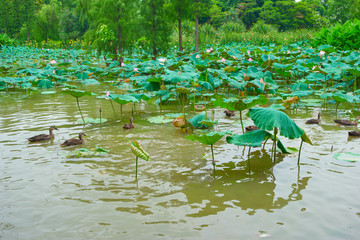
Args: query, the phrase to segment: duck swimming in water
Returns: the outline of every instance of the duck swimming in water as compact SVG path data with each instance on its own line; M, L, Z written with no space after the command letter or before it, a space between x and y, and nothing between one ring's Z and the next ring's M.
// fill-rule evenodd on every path
M334 122L340 124L338 125L351 126L357 126L358 122L358 121L360 118L360 116L357 116L354 122L353 122L349 120L341 120L337 119L333 120Z
M125 129L130 129L134 128L133 119L133 117L131 117L129 118L130 122L131 123L127 123L122 127Z
M321 113L318 113L318 118L316 119L310 119L306 121L306 124L319 124L321 120L320 117Z
M226 116L230 117L235 116L235 115L234 111L232 111L227 109L223 112L227 115Z
M254 125L249 125L251 126L246 126L245 128L246 132L249 132L260 129L258 127Z
M79 139L74 138L72 139L67 140L63 143L60 145L63 147L67 146L71 146L80 145L84 143L84 138L83 140L82 136L86 136L86 134L82 132L80 133L79 134Z
M349 131L348 134L349 136L353 136L360 137L360 131L355 131L357 130L353 131Z
M54 139L55 135L54 137L53 130L59 130L56 127L52 126L50 126L49 131L49 135L45 134L42 134L38 135L28 138L28 141L33 142L45 141L46 140Z

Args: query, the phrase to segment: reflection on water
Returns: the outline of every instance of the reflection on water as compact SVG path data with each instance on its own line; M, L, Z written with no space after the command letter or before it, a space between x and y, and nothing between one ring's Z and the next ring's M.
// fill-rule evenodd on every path
M202 183L195 183L187 184L184 188L184 192L187 196L188 202L192 206L199 209L198 213L189 215L193 217L201 217L223 211L227 208L239 207L243 210L247 210L247 214L252 215L259 209L263 209L270 212L274 209L280 209L289 204L289 202L302 199L301 191L305 189L311 177L306 177L300 178L300 165L298 168L298 177L297 182L291 182L287 183L292 189L286 198L275 196L276 188L276 178L273 172L273 163L268 152L264 150L257 150L252 152L248 160L237 163L236 165L232 162L223 164L220 169L216 169L216 179L212 182L205 185ZM284 156L280 156L277 161L281 162Z
M297 155L277 155L275 164L270 160L269 148L252 148L249 155L248 149L229 144L222 139L214 147L216 170L214 175L209 153L211 148L200 143L186 140L187 133L178 131L170 124L151 124L146 119L160 114L153 105L137 104L135 114L135 129L123 130L123 121L115 120L109 102L93 98L82 98L80 104L85 117L97 117L99 106L109 122L99 125L87 125L85 143L78 147L63 148L59 145L65 140L77 136L83 126L74 124L80 117L74 99L70 96L59 94L48 96L36 94L15 94L0 97L0 145L1 155L0 168L1 200L0 238L7 239L231 239L254 239L270 235L277 239L355 239L360 233L358 229L360 204L358 200L359 194L358 180L359 164L339 161L333 158L333 153L344 152L359 153L360 139L347 139L347 129L333 126L331 113L324 112L321 126L306 126L302 118L309 118L313 113L299 110L291 116L300 127L304 129L313 141L314 146L303 145L301 165L297 166ZM214 129L218 131L229 130L240 135L241 127L237 124L238 115L233 118L226 118L221 109L217 109L213 117L219 122ZM135 158L128 147L131 139L137 139L150 155L150 161L139 160L137 182L135 178ZM101 147L111 151L105 156L68 158L69 152L83 147L90 149ZM27 138L40 133L47 133L50 124L59 128L53 140L41 143L28 143ZM299 147L299 140L284 139L286 147ZM132 106L123 106L123 119L127 120L131 114ZM176 112L176 106L163 106L162 112ZM245 122L252 124L248 117ZM299 231L299 226L306 230Z

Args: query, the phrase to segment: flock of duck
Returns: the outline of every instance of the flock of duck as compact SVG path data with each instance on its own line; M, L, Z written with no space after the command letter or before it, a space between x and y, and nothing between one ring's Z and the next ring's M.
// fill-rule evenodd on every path
M55 137L54 133L52 132L59 129L54 126L50 126L49 130L49 134L41 134L28 138L28 141L33 142L39 142L54 139ZM79 134L79 138L77 139L78 138L69 139L63 142L60 146L64 147L69 146L74 146L83 144L85 142L83 138L83 136L87 136L86 135L84 132L80 132ZM125 129L130 129L135 127L134 123L133 122L133 117L130 117L130 123L126 123L123 127Z
M360 131L357 130L358 120L360 120L360 116L356 116L358 117L353 122L349 120L339 119L332 120L336 123L340 125L349 126L355 126L356 130L347 132L349 136L360 136ZM42 134L38 135L28 138L28 141L33 142L39 142L54 139L54 135L53 131L58 130L55 126L50 126L49 130L49 134ZM83 136L87 136L84 132L80 132L82 133L79 133L79 139L75 138L64 141L61 145L62 147L80 145L84 143L84 141ZM314 119L310 119L306 121L306 124L319 124L321 121L321 113L318 113L318 118ZM130 123L126 123L123 127L125 129L130 129L135 127L134 123L133 122L133 117L130 117ZM259 129L258 127L254 125L250 125L250 126L245 127L246 131L248 132ZM223 112L227 115L225 116L231 117L235 115L234 111L228 110L227 109Z
M349 131L348 134L350 136L360 136L360 131L357 130L358 121L360 118L360 116L357 116L354 122L350 121L351 120L337 119L332 120L339 125L348 126L355 126L355 129L357 129L353 131ZM318 113L318 118L316 119L310 119L306 121L306 124L318 124L321 122L320 115L321 117L321 113Z

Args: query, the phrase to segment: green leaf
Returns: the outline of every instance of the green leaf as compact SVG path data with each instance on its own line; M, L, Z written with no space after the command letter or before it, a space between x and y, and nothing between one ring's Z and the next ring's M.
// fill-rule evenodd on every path
M205 120L210 120L210 119L206 117L205 113L201 113L188 120L193 127L196 128L208 128L208 126L204 124L200 123Z
M62 91L63 93L68 94L74 97L79 98L85 96L90 96L97 95L89 91L85 91L72 89L66 89Z
M272 136L272 134L267 131L259 129L260 130L255 130L241 135L235 134L232 136L227 136L226 141L229 143L242 146L258 147L262 145L262 141L266 138L268 138Z
M349 152L345 153L338 153L334 154L334 158L338 160L348 161L349 162L353 162L360 161L360 154L353 153Z
M300 138L304 133L304 131L296 125L294 121L288 117L285 113L280 111L268 108L251 108L250 111L250 118L254 121L255 125L261 129L268 130L272 130L275 128L280 128L280 135L284 136L290 139Z
M145 152L145 151L136 140L132 140L134 141L130 141L130 144L131 150L135 156L143 159L147 161L149 160L149 154Z
M46 79L41 79L43 80L39 80L38 83L38 87L43 88L52 88L54 85L50 80Z
M221 132L211 132L206 134L200 135L193 134L191 135L186 136L186 139L192 140L196 140L204 144L208 145L212 145L214 144L221 139L224 135L229 134L233 134L229 131L223 131Z

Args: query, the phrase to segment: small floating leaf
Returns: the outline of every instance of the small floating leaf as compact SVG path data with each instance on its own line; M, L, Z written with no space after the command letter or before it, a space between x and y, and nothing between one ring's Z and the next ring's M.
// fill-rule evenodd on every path
M334 158L338 160L348 161L349 162L353 162L360 161L360 154L357 154L348 152L346 153L338 153L334 154Z

